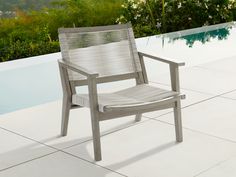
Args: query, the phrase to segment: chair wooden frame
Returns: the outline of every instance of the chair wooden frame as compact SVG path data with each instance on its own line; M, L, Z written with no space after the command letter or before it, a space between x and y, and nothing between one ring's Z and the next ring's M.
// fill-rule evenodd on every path
M75 108L79 108L82 106L76 105L72 102L72 95L76 94L75 87L83 85L88 85L90 110L91 116L92 128L94 151L95 160L98 161L102 159L101 153L100 130L99 122L102 121L120 117L132 115L136 115L135 120L140 122L142 113L159 110L170 108L174 109L175 128L176 136L176 142L183 142L182 128L181 113L181 106L180 101L185 96L180 94L179 71L179 66L183 66L185 63L180 63L141 52L138 52L140 62L142 71L135 73L109 77L99 77L99 74L95 72L89 70L65 60L58 60L59 67L63 91L62 121L61 126L61 135L66 137L68 127L69 117L69 113L71 109ZM116 80L123 80L132 78L136 80L136 85L143 84L148 84L148 80L144 63L144 57L162 62L163 62L169 65L171 80L171 85L172 91L178 92L179 95L147 104L133 105L128 105L110 108L108 112L100 112L98 109L98 99L97 84L100 83L110 82ZM68 74L68 70L71 70L87 77L87 79L78 82L70 80ZM91 30L95 30L92 27Z

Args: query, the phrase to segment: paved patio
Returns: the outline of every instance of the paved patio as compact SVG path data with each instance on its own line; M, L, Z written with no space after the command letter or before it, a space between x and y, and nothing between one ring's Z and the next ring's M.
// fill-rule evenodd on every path
M181 68L180 72L182 92L186 94L186 100L182 100L182 112L184 132L184 143L175 143L175 139L172 110L166 110L144 114L141 122L135 124L134 117L126 117L101 123L102 138L101 138L103 158L101 162L94 162L91 135L90 117L88 108L84 108L71 111L68 137L59 137L61 100L1 115L0 120L0 177L121 177L125 176L132 177L236 177L236 69L236 58L227 58L193 66ZM165 88L169 88L169 75L165 72L150 72L150 83ZM127 86L127 82L122 82L119 87Z

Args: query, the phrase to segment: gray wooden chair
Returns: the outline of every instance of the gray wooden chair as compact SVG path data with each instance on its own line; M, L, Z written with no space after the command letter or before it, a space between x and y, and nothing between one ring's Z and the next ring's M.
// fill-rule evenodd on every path
M92 129L95 161L101 160L101 154L100 133L99 122L106 120L129 115L136 115L135 120L140 122L142 113L169 108L174 108L176 139L177 142L183 142L182 134L181 111L180 99L184 96L180 95L179 76L179 72L178 67L184 65L184 63L178 63L144 53L138 52L136 48L132 27L129 22L128 24L95 27L73 28L59 28L59 38L62 56L63 59L58 61L63 89L63 97L62 120L61 135L64 136L67 134L67 130L70 110L75 107L89 107L91 114ZM160 61L169 64L170 70L172 91L170 91L154 87L149 85L145 68L143 57ZM97 93L97 84L115 81L125 80L126 79L136 79L136 86L126 89L111 93ZM77 93L74 87L88 85L88 94L83 94Z

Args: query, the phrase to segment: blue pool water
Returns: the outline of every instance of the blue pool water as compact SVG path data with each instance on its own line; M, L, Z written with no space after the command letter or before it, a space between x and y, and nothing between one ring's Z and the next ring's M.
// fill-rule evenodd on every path
M56 61L51 61L53 62L48 62L22 67L0 71L0 81L1 85L0 90L0 114L6 113L25 108L45 103L56 100L61 98L62 93L61 89L60 80L58 72L58 67Z
M236 26L235 22L231 22L223 24L210 26L175 32L168 33L161 35L151 36L137 39L136 41L139 50L157 55L159 56L181 61L185 62L187 66L191 66L200 64L204 62L208 62L229 57L236 56L236 48L235 50L236 42Z

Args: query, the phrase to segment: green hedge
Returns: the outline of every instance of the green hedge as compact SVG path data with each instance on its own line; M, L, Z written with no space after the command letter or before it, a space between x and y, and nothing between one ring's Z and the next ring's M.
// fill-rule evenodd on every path
M120 23L131 21L133 25L136 37L140 37L149 35L162 33L181 30L186 29L198 27L205 25L209 25L232 21L236 19L236 0L126 0L126 2L122 5L123 9L123 13L117 21Z
M60 27L72 27L91 26L106 25L120 23L125 23L129 21L132 23L136 37L140 37L167 32L180 30L231 21L236 19L236 2L231 0L65 0L53 3L53 8L34 11L25 12L18 10L16 18L7 19L5 18L0 19L0 61L5 61L55 52L59 51L58 35L57 30Z
M65 1L54 2L53 5L54 8L39 10L41 11L33 11L25 12L18 10L16 18L7 19L7 18L0 19L0 61L5 61L17 59L27 57L45 54L59 51L58 35L57 31L59 27L70 27L93 26L114 24L116 20L122 12L121 4L123 3L123 0L63 0Z

